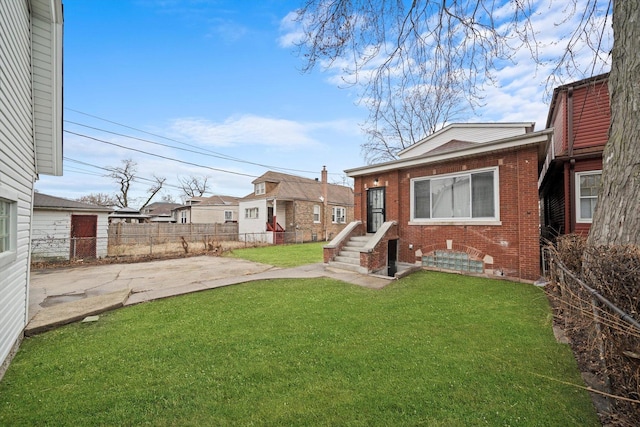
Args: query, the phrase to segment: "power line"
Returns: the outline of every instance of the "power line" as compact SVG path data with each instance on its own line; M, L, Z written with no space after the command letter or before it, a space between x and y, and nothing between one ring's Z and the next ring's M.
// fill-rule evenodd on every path
M75 122L67 120L65 122L84 127L145 142L167 147L196 153L247 164L263 167L269 169L312 174L317 174L317 171L311 171L267 165L253 162L224 154L171 138L150 132L127 125L67 107L65 109L119 126L170 141L189 147L201 150L197 152L165 144L115 132ZM327 172L331 175L342 176L340 173ZM201 153L203 151L211 154Z
M215 171L254 178L257 178L257 176L239 172L231 171L199 164L169 157L134 148L129 147L119 144L107 141L87 135L82 134L74 132L68 130L64 130L64 132L103 143L121 148L127 150L133 151L155 157L161 158L167 160L198 167Z
M106 167L96 165L75 159L64 156L64 160L92 167L109 172L113 172L113 169ZM141 177L136 175L133 179L134 182L139 182L143 181L153 183L157 183L157 181L151 178ZM183 191L185 189L183 187L178 185L167 183L166 184L166 180L163 184L163 187L170 187L179 190ZM108 175L95 173L88 171L82 172L74 171L77 173L83 173L88 175L104 177L107 179ZM74 172L73 170L70 172Z

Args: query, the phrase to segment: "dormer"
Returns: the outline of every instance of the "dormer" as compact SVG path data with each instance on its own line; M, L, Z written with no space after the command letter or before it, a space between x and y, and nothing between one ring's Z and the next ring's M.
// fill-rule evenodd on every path
M254 183L255 195L262 195L266 193L266 183L264 182Z

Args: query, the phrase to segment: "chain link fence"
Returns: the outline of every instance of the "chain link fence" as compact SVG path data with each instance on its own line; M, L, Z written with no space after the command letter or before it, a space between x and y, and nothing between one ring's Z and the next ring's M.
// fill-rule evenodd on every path
M252 247L279 244L302 243L304 236L301 230L285 232L238 233L238 224L110 224L107 237L89 238L60 238L48 237L31 239L31 252L32 262L39 263L71 261L108 258L169 256L173 255L205 253L220 253L238 248Z

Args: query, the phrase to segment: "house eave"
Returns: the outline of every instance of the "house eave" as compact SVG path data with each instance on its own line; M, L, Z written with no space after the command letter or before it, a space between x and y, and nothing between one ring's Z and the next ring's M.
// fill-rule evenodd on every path
M453 123L448 125L402 150L397 155L402 156L426 142L443 133L448 131L453 128L468 128L489 127L496 128L494 127L507 128L520 128L524 127L533 129L535 122L514 122L496 123L489 122L485 123Z
M85 212L90 212L97 213L108 214L113 210L108 208L97 209L85 208L63 207L36 206L34 206L34 210L62 211Z
M539 158L543 159L546 152L547 143L553 133L553 128L540 131L480 144L476 146L440 154L419 156L411 158L392 161L379 164L360 167L345 170L345 173L351 178L398 169L405 169L407 168L457 159L465 157L476 156L502 150L524 147L528 145L538 145Z

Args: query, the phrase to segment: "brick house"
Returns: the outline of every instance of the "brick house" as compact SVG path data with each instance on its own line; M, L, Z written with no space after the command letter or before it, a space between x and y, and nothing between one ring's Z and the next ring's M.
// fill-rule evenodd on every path
M540 273L539 247L538 166L545 155L553 130L533 131L534 123L513 123L451 124L401 152L398 160L346 170L347 175L355 179L355 221L324 248L324 262L368 273L374 272L394 276L398 263L478 274L506 276L526 280L536 280Z
M267 172L253 181L254 191L239 201L239 234L241 240L256 240L274 243L301 241L328 240L342 231L349 222L354 220L354 200L353 191L350 187L327 183L327 167L323 167L320 180L301 177L272 171Z
M558 235L571 233L588 234L597 198L597 194L602 168L602 154L608 139L608 130L610 122L610 111L608 85L608 74L603 74L557 87L554 91L547 119L547 128L554 127L553 143L549 146L544 162L540 167L539 188L541 211L542 236L550 240Z

